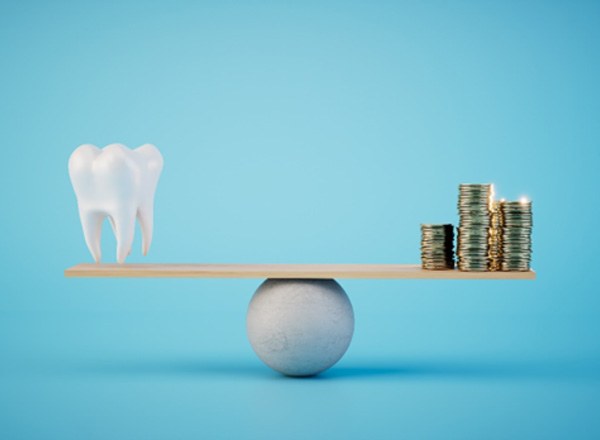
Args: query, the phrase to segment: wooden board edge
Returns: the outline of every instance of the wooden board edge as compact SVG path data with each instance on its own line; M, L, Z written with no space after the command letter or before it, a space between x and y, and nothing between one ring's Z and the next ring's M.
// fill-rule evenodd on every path
M68 278L223 278L258 279L274 278L285 279L324 279L328 278L341 279L419 279L442 280L534 280L538 277L534 269L527 272L461 272L457 270L437 271L422 271L415 265L402 265L416 268L413 272L402 272L392 273L385 271L379 272L359 273L352 271L332 271L331 275L325 276L321 273L309 273L299 274L295 272L280 272L274 277L272 271L267 270L263 272L259 270L243 273L233 270L227 271L219 270L214 272L206 271L196 273L183 271L179 272L167 268L163 269L157 268L151 271L140 269L127 268L123 270L110 266L104 268L100 265L90 269L90 265L84 264L70 267L64 271L64 276Z

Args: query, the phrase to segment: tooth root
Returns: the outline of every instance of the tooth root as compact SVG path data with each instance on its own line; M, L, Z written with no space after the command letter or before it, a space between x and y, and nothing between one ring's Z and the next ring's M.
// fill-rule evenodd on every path
M130 253L134 237L135 227L135 212L131 212L128 210L111 215L111 219L114 224L114 230L117 243L117 259L118 263L124 263L126 258Z
M110 225L112 229L113 233L115 236L116 238L116 229L114 221L112 217L110 216L108 217Z
M101 240L102 224L106 214L96 211L88 211L80 210L80 218L86 244L96 263L101 262Z
M153 205L147 206L141 206L138 210L137 216L139 221L140 227L142 234L142 253L144 256L147 255L151 245L153 234Z

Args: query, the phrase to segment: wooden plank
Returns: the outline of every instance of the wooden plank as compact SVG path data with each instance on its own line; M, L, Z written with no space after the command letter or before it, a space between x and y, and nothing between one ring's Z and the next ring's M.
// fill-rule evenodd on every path
M424 270L418 265L394 264L80 264L65 270L65 277L106 277L147 278L274 278L297 279L329 279L333 278L342 279L358 278L371 279L522 279L533 280L536 276L534 271L524 272L464 272L456 270L446 270L436 271Z

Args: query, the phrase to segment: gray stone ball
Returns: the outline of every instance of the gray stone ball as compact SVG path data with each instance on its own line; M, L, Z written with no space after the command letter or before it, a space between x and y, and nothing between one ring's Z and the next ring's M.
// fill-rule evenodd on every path
M252 347L260 359L274 370L289 376L310 376L315 375L333 366L345 353L352 339L354 328L354 313L348 297L343 289L334 279L268 279L259 286L250 303L247 315L247 334Z

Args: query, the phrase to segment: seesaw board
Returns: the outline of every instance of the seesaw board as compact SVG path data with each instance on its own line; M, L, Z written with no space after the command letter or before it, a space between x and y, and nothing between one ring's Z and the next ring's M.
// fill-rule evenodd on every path
M80 264L65 270L65 277L104 277L127 278L267 278L290 279L426 279L485 279L508 280L512 279L529 280L535 279L536 275L534 271L520 272L464 272L457 270L441 270L437 271L423 270L420 265L394 264L205 264Z

